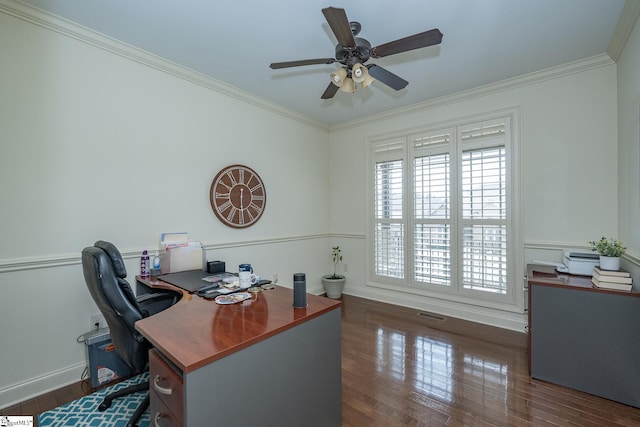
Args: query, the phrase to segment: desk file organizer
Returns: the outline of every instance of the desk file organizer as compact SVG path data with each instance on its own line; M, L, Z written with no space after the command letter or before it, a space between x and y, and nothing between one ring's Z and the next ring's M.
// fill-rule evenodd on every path
M203 270L206 265L206 252L202 244L196 241L189 241L187 233L162 233L160 243L161 273L165 274L191 270Z

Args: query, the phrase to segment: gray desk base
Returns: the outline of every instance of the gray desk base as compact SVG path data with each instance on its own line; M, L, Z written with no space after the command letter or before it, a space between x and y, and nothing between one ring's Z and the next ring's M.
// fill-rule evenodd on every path
M264 426L283 427L316 426L321 427L340 426L342 421L340 309L336 309L191 372L184 375L185 427L217 426Z
M640 407L640 299L623 295L530 284L531 302L531 377L565 386L636 407Z

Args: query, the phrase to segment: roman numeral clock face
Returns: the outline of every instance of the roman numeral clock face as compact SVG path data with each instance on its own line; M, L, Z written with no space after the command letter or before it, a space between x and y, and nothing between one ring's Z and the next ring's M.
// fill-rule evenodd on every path
M245 165L232 165L224 168L213 179L210 190L210 199L212 210L221 222L230 227L239 228L249 227L258 221L264 211L266 203L266 192L263 182L257 173Z

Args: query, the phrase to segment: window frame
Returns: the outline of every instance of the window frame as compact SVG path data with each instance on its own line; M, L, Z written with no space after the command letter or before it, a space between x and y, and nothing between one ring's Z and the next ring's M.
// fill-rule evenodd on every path
M519 300L517 266L521 264L520 233L521 224L519 187L520 161L518 153L519 137L519 109L515 107L490 113L482 114L378 136L367 138L367 227L366 238L367 242L366 285L401 292L430 296L495 308L519 311L523 304ZM462 282L462 267L459 262L462 245L462 187L460 183L463 151L467 151L461 139L461 130L477 124L493 121L505 121L504 143L506 167L506 218L504 222L507 230L506 247L506 292L502 294L481 290L465 288ZM451 234L451 246L456 248L451 251L451 286L414 281L416 273L414 263L414 228L416 224L431 221L420 221L415 218L413 177L416 154L424 149L415 149L412 139L421 134L427 134L446 129L453 129L452 142L447 149L441 147L440 152L448 152L450 156L451 178L451 208L450 221L452 229ZM374 274L375 262L373 256L375 249L375 225L376 221L373 203L374 195L376 159L374 150L376 145L395 140L404 140L403 161L403 205L405 273L402 279L390 278Z

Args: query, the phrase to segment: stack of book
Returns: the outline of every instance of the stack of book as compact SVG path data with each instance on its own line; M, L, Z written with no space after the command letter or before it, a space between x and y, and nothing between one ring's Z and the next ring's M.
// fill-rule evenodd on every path
M630 291L632 287L632 278L630 277L630 273L624 270L604 270L594 266L592 282L595 286L601 288Z

